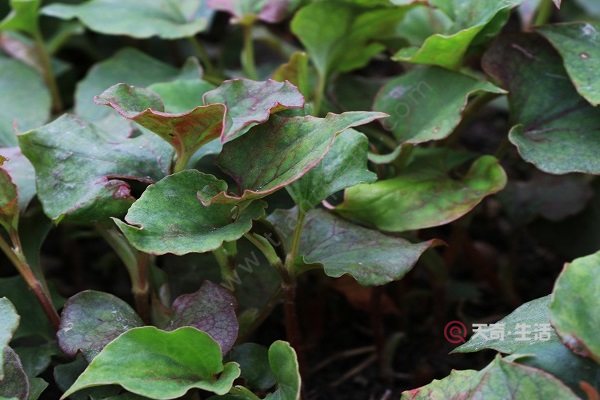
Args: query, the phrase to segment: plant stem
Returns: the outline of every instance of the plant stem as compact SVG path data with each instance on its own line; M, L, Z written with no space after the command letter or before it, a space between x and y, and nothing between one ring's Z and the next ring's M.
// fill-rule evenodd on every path
M318 79L317 84L315 90L313 102L313 114L317 116L319 115L323 99L325 93L326 83L326 76L322 73L318 73Z
M14 230L10 230L9 234L14 246L10 247L6 241L0 235L0 248L5 254L16 268L36 297L41 305L44 312L47 316L54 329L58 330L60 323L60 318L56 310L53 305L45 280L41 277L36 277L31 268L25 259L17 232Z
M191 155L190 153L189 155L185 153L185 152L181 154L177 154L176 157L175 163L173 167L173 173L181 172L181 171L185 170L190 159Z
M296 351L301 371L305 371L306 364L303 349L303 343L302 336L296 309L296 279L295 262L298 255L302 230L304 225L305 214L302 210L298 210L297 218L289 253L287 254L284 267L282 271L282 289L284 300L284 319L287 338L291 345Z
M217 261L218 265L219 265L224 286L231 291L235 291L236 284L239 284L240 280L236 270L235 254L227 250L224 243L221 247L217 249L212 252Z
M63 108L63 106L53 70L51 59L40 32L37 29L33 35L36 49L38 53L40 61L42 65L43 73L43 77L50 91L52 99L52 106L53 112L57 114L61 112Z
M253 21L250 21L242 23L243 35L244 42L242 51L241 56L241 60L242 66L244 70L245 75L250 79L257 80L258 76L255 63L254 51L253 34Z
M535 17L534 26L540 26L546 24L549 20L552 15L553 0L542 0L538 8L537 13Z
M212 76L215 74L216 68L212 63L208 54L205 48L201 42L197 40L195 36L189 36L188 39L194 49L196 54L201 61L203 65L206 70L206 74Z
M120 258L127 270L131 280L132 292L134 299L137 312L144 321L148 322L150 319L149 286L149 273L148 268L150 260L150 255L133 249L122 235L113 228L107 228L99 226L97 228L99 233Z

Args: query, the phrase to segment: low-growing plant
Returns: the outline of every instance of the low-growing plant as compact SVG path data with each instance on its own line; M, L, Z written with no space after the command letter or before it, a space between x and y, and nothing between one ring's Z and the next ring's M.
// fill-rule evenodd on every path
M0 191L0 248L5 256L0 282L0 400L72 399L115 400L137 399L286 400L330 398L475 399L600 399L599 251L600 189L593 176L600 174L600 22L596 0L453 0L60 0L11 0L0 9ZM329 367L365 353L365 361L345 370ZM364 390L339 389L361 374ZM559 274L555 266L570 260ZM473 323L469 341L466 322Z

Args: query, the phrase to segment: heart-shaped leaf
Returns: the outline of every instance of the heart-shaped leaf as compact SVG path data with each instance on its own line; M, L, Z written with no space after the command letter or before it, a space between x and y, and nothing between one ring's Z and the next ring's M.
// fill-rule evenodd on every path
M313 2L299 10L295 15L291 23L291 30L300 40L309 54L320 76L324 78L335 72L344 72L362 67L368 63L370 59L386 48L375 41L384 38L394 31L394 26L405 17L406 9L401 7L388 8L366 9L341 1L327 1L325 2Z
M362 183L374 182L377 175L367 169L367 162L368 140L363 134L353 129L350 129L341 133L336 139L331 149L319 164L297 181L285 188L301 210L306 211L314 207L329 196L343 189Z
M499 38L483 57L483 66L486 72L502 83L503 87L509 90L509 100L512 120L518 124L509 133L510 140L518 149L521 157L543 171L554 174L562 174L573 172L600 174L600 160L597 156L600 152L600 110L592 106L577 93L566 73L559 56L545 40L534 34L510 35Z
M42 9L42 14L63 19L70 19L77 18L83 25L96 32L112 35L125 35L137 38L147 38L155 36L165 39L177 39L192 36L206 29L208 25L210 14L204 7L201 0L196 0L181 2L176 2L169 0L90 0L80 4L51 4Z
M194 252L202 253L216 249L225 241L233 241L238 239L252 227L252 220L263 217L265 204L261 202L254 202L239 211L236 217L231 205L216 204L209 206L201 205L196 193L207 186L224 188L226 184L213 176L194 170L187 170L167 177L153 185L149 186L139 199L130 208L125 218L126 223L115 219L118 226L133 246L142 251L154 254L162 254L171 253L179 255Z
M43 124L47 121L50 115L51 101L50 94L43 80L36 70L18 61L0 56L0 93L14 93L10 96L0 96L0 147L17 146L17 139L14 133L34 128Z
M412 390L403 392L401 400L453 400L472 399L503 400L507 399L518 400L543 400L551 398L569 400L579 399L571 390L560 381L551 375L538 369L521 365L497 357L487 367L480 371L468 370L459 371L453 370L449 376L441 380L435 380L427 386Z
M401 279L413 267L421 255L429 248L438 244L436 240L413 244L403 239L387 236L377 231L364 228L353 224L322 210L316 209L311 211L306 215L303 227L299 250L299 264L322 264L326 275L333 277L339 277L345 274L352 275L361 285L380 285ZM269 216L269 220L273 223L284 239L284 245L289 251L294 229L297 211L293 209L288 211L278 210Z
M348 112L340 114L328 114L324 119L308 116L284 117L275 115L270 118L268 122L254 127L245 135L224 145L223 149L218 158L218 165L237 182L239 194L230 194L215 186L206 188L198 194L203 204L222 203L233 203L263 197L276 191L297 180L317 165L325 156L330 149L337 134L349 128L369 123L376 119L386 117L386 114L371 112Z
M505 186L507 178L505 172L493 156L482 156L473 163L467 173L460 179L454 179L449 176L447 171L432 170L425 168L407 168L400 176L368 184L358 185L346 190L343 203L336 207L336 212L349 219L387 231L396 232L426 228L446 224L459 218L471 210L487 196L499 191Z
M596 78L596 74L600 66L600 24L596 23L590 23L577 22L571 23L549 25L537 29L558 51L563 59L564 65L575 87L580 94L593 105L596 106L600 104L600 83Z
M588 256L576 259L572 263L567 263L555 283L550 306L552 324L556 329L565 345L577 354L594 359L596 363L600 361L600 342L596 328L600 322L600 318L597 313L599 302L595 294L600 288L600 279L597 274L600 269L600 252Z
M128 304L111 294L91 290L87 290L78 293L70 298L66 303L61 314L61 321L57 336L59 346L65 354L74 357L81 350L88 363L110 342L118 336L132 328L144 325L140 318Z
M100 107L94 103L94 97L100 94L107 88L119 83L125 83L136 86L145 87L156 83L169 82L175 80L188 80L199 81L201 71L196 62L188 61L181 71L173 67L132 48L126 48L117 52L112 57L94 65L89 71L84 79L78 83L75 94L75 114L87 120L126 134L131 130L128 122L123 120L116 112L105 107Z
M174 399L185 395L188 390L196 388L219 394L225 394L231 389L233 381L239 376L240 370L236 363L223 364L221 350L218 344L207 334L191 327L185 327L169 332L162 331L153 327L133 328L112 341L100 352L70 388L61 396L61 400L82 389L105 385L120 385L129 392L154 399Z
M124 180L135 180L148 183L159 179L168 173L172 157L169 147L153 135L142 133L134 138L118 138L102 131L96 127L71 115L64 115L51 123L19 136L19 141L22 151L35 167L38 196L44 207L45 212L52 220L59 221L64 217L81 222L100 221L110 217L122 215L134 201L129 185Z
M300 2L297 0L261 0L257 1L237 0L207 0L207 6L215 10L225 11L231 14L235 19L235 21L239 21L256 18L269 23L277 23L283 20L295 7Z
M378 111L386 112L391 116L383 121L383 126L392 132L400 143L419 143L446 138L461 121L463 112L471 95L483 92L494 93L504 93L504 91L488 82L480 81L466 75L436 67L427 67L414 69L387 83L377 95L373 108Z
M30 388L29 382L18 355L9 347L5 347L3 354L2 362L3 364L2 369L4 372L4 377L0 379L0 399L13 400L29 400Z
M442 33L437 33L428 37L420 46L403 48L394 55L393 60L422 64L436 65L450 69L456 69L460 64L469 46L486 27L494 22L500 22L496 28L500 30L501 26L508 18L509 13L512 8L520 4L524 0L504 0L500 1L492 0L433 0L429 2L444 12L453 22L451 26Z
M206 280L197 292L179 296L172 304L173 314L168 326L169 330L185 326L192 326L210 335L221 347L223 354L228 353L236 341L239 327L236 315L237 300L226 288Z
M0 359L4 360L4 352L18 327L20 318L13 304L5 296L0 299ZM4 373L3 366L0 366L0 382L4 377Z

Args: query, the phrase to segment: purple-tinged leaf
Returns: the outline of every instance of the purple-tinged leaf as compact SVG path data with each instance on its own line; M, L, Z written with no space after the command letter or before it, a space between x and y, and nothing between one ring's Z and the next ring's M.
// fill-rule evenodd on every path
M447 377L441 380L435 380L428 385L402 393L402 400L461 400L470 399L503 400L509 399L516 400L541 400L550 399L573 400L579 399L566 385L550 374L538 369L517 364L497 356L487 367L480 371L468 370L454 371Z
M181 113L165 113L163 102L157 94L147 89L139 88L124 84L118 84L111 87L95 98L96 103L112 107L124 117L137 123L156 134L173 146L177 154L177 159L184 163L203 145L219 137L222 131L225 108L224 104L213 104L205 106L199 106L187 112Z
M19 142L24 155L30 160L36 170L36 182L39 198L46 214L56 222L67 216L71 221L86 222L100 221L113 216L122 215L134 201L129 184L124 180L134 180L148 183L158 180L169 172L173 152L167 145L153 135L143 133L133 138L119 138L71 115L64 115L51 123L19 136Z
M228 12L233 16L235 21L239 21L248 18L257 18L265 22L272 23L277 23L283 20L293 9L299 2L298 0L265 0L259 1L237 0L208 0L207 6L215 10Z
M57 335L59 346L66 354L74 357L80 350L88 362L89 362L110 342L119 335L135 327L142 326L143 322L131 307L126 303L112 294L90 290L86 290L71 297L66 303L61 314L61 322Z
M28 400L30 388L28 379L21 362L18 356L10 347L6 347L4 351L2 362L3 364L4 378L0 380L0 399L21 400Z
M260 82L244 79L237 79L224 82L221 86L203 95L204 104L222 103L227 107L221 141L223 143L230 141L246 133L251 127L267 121L270 115L279 111L287 109L300 108L304 107L304 98L297 88L288 82L279 82L272 80Z
M124 117L137 123L153 132L168 142L175 148L179 162L182 167L200 147L219 137L223 143L232 140L242 135L253 126L266 121L272 113L289 108L301 108L304 103L303 97L293 85L270 80L263 82L240 79L225 82L219 87L203 95L203 104L183 113L164 113L164 105L160 97L153 91L124 84L114 85L95 98L96 103L112 107Z
M337 134L352 127L366 124L380 118L385 118L387 114L372 112L348 112L341 114L328 114L324 119L311 116L298 116L292 117L272 116L267 123L253 127L248 133L234 141L225 144L218 158L218 165L234 179L238 187L238 193L234 194L223 191L214 185L207 186L197 194L204 205L216 203L232 203L264 197L299 179L318 164L325 156L330 149Z
M168 331L185 326L192 326L209 334L221 347L223 354L227 354L233 346L237 338L239 326L236 316L236 311L237 302L234 296L226 289L219 285L206 280L197 292L180 296L172 303L172 309L174 313L168 326Z

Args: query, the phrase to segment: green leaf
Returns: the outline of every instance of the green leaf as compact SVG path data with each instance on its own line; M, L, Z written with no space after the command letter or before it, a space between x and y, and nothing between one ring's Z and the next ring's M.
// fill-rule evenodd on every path
M487 82L477 80L466 75L436 67L427 67L414 69L387 83L377 95L373 108L378 111L386 112L391 116L383 121L383 126L392 132L400 143L411 143L416 144L434 140L443 139L450 135L462 119L462 114L466 107L470 96L484 92L491 93L505 93L503 90Z
M298 89L304 96L308 96L310 91L308 79L308 57L306 53L302 51L295 51L290 57L289 61L279 66L272 74L272 79L281 82L288 81L298 88Z
M336 212L348 219L379 228L384 231L397 232L426 228L446 224L459 218L470 211L486 197L501 190L506 184L506 174L495 158L491 156L482 156L473 163L467 173L461 179L454 179L449 176L447 171L440 171L423 168L409 168L397 177L368 184L358 185L346 190L343 203L336 207Z
M35 178L35 172L33 167L27 158L22 153L19 147L8 147L4 148L0 148L0 157L6 158L1 167L10 177L12 182L16 185L18 201L18 207L20 212L24 212L32 199L36 195Z
M140 327L126 332L110 343L99 353L71 387L61 398L61 400L80 390L91 387L113 384L119 385L130 392L155 399L172 399L182 396L190 389L197 388L219 394L225 394L230 390L233 382L240 374L239 366L234 362L223 365L220 347L209 335L191 327L180 328L174 331L166 332L153 327Z
M550 301L550 296L546 296L523 304L510 314L496 323L504 325L504 330L507 334L502 338L493 338L482 335L473 337L467 342L453 350L454 353L465 353L479 351L486 348L493 349L503 353L511 354L516 353L525 349L539 341L558 341L558 338L553 328L549 327L550 316L548 308ZM521 335L516 333L518 329L517 324L527 328L528 335ZM543 329L546 324L550 329L545 331L549 337L541 339L540 333L539 329ZM538 335L533 335L535 331Z
M0 23L0 31L5 30L19 31L34 35L39 33L38 20L38 12L41 0L10 0L11 11Z
M241 0L208 0L207 4L210 8L221 11L225 11L233 15L235 22L256 19L269 23L277 23L282 21L295 7L299 2L299 0L257 0L253 1Z
M4 360L4 352L18 327L20 318L13 304L5 297L1 297L0 300L0 359ZM0 380L4 379L4 373L3 366L0 366Z
M30 392L28 398L28 400L37 400L49 385L49 383L44 380L44 379L36 377L29 379L30 387Z
M600 267L600 252L588 256L576 259L571 263L567 263L555 283L550 308L552 323L565 345L577 354L594 359L596 362L600 362L600 341L595 328L600 322L600 318L597 313L598 307L598 298L596 294L600 287L600 279L597 274Z
M384 50L385 46L375 41L379 39L383 39L393 31L395 25L404 18L407 9L402 7L370 9L360 8L346 2L332 1L311 3L299 10L295 15L291 23L291 30L300 40L309 54L320 76L324 78L335 72L344 72L363 67L376 55Z
M225 241L234 241L238 239L251 228L253 219L261 218L264 214L265 203L253 202L235 216L231 205L216 204L204 207L197 198L197 192L208 186L225 187L225 183L212 176L193 170L187 170L167 177L153 185L149 186L139 199L130 208L125 218L126 223L115 219L118 226L133 246L142 251L153 254L162 254L171 253L180 255L192 252L202 253L216 249Z
M142 326L142 320L128 304L111 294L91 290L87 290L78 293L70 298L66 303L61 314L61 320L60 327L57 333L57 337L60 348L66 354L74 358L80 350L88 362L89 362L110 342L118 336L132 328Z
M329 196L348 187L363 183L372 182L377 179L377 175L367 169L367 162L368 140L361 132L350 129L338 135L331 149L319 164L297 181L286 187L286 189L302 211L307 211L314 207Z
M377 231L364 228L353 224L320 209L314 209L306 215L303 227L299 250L300 264L322 264L326 275L333 277L339 277L345 274L352 275L361 285L380 285L401 279L413 267L421 255L429 248L438 244L436 240L413 244L401 238L387 236ZM269 221L273 223L284 240L284 247L289 251L296 219L297 210L293 209L288 211L278 210L269 216Z
M82 356L78 356L73 361L57 365L54 369L53 374L54 381L61 392L65 392L76 380L86 368L88 364ZM70 396L69 399L74 400L90 400L103 399L110 396L115 395L121 391L121 387L114 385L106 386L94 387L82 390Z
M194 80L188 79L180 79L169 82L156 83L148 86L148 89L158 94L162 100L166 112L171 113L184 113L198 106L204 93L214 89L214 85L203 80L199 79Z
M73 221L82 222L100 221L113 216L122 215L134 201L129 185L124 179L148 183L159 179L168 173L171 162L171 152L167 145L152 135L143 133L133 138L119 138L102 131L96 127L71 115L64 115L51 123L19 136L19 140L22 151L35 167L38 196L43 205L45 213L55 221L60 221L64 216Z
M169 330L185 326L191 326L209 334L220 346L224 355L228 353L237 340L239 326L236 315L237 300L226 288L206 280L196 292L179 296L172 304L173 315L168 325Z
M298 361L294 349L286 342L278 340L271 345L268 352L269 362L277 383L277 390L265 397L265 400L296 400L300 399L301 380Z
M224 143L233 140L247 132L253 126L266 122L271 114L287 109L296 109L304 107L304 98L297 88L288 82L279 82L272 80L259 82L246 79L236 79L227 81L214 90L207 93L203 96L204 104L222 103L228 108L225 117L223 131L221 135L221 142Z
M75 114L91 122L100 123L104 126L109 126L118 132L131 130L128 123L121 118L116 112L104 107L100 107L94 103L93 99L107 88L118 83L124 83L136 86L145 87L156 83L169 82L175 80L198 80L200 76L200 71L194 62L188 62L181 71L171 66L153 58L133 48L126 48L119 51L110 58L96 64L90 69L85 78L78 83L75 93Z
M13 339L34 337L38 336L51 341L54 337L54 333L42 308L35 296L29 289L23 279L19 276L15 276L8 278L0 278L0 296L8 298L14 306L19 315L26 315L27 317L21 319L18 328L14 334Z
M241 377L250 388L265 391L269 389L275 385L276 381L274 374L270 367L269 362L268 349L264 346L253 343L245 343L233 348L229 356L231 360L236 362L240 365L241 371Z
M539 28L538 30L544 37L550 41L563 58L564 65L577 91L594 106L600 105L600 82L598 82L596 74L600 66L600 23L590 23L576 22L562 24L550 25Z
M543 400L548 399L575 400L579 398L566 386L552 375L535 368L525 366L497 357L487 367L480 371L468 370L459 371L453 370L449 376L441 380L435 380L427 386L403 392L401 400L453 400L472 399L503 400L507 399L518 400Z
M541 369L552 374L568 385L575 391L580 391L579 382L583 380L594 384L600 371L600 366L590 360L577 356L562 344L550 323L550 295L525 303L497 323L505 334L504 338L498 337L494 338L490 336L489 332L479 336L472 336L468 342L454 349L452 353L466 353L478 351L485 349L493 349L503 353L525 355L518 358L518 362L527 365Z
M481 32L498 17L504 15L500 20L506 21L510 9L520 4L523 0L507 0L503 1L491 0L434 0L430 3L439 8L449 16L453 23L444 33L437 33L428 37L420 46L403 48L394 55L393 59L397 61L434 65L450 69L458 68L468 48Z
M177 39L192 36L206 29L209 21L209 15L203 7L202 0L179 2L168 0L120 0L116 2L112 0L91 0L81 4L51 4L42 9L42 14L63 19L70 19L77 18L83 25L96 32L111 35L125 35L142 39L157 36L163 39Z
M266 395L263 400L299 400L300 396L301 380L297 358L294 349L286 342L279 340L271 345L268 351L268 356L269 364L277 385L277 389L273 392ZM226 396L216 396L208 400L260 400L260 398L244 387L240 386L236 386Z
M518 124L509 133L510 141L517 147L521 157L543 171L554 174L563 174L571 172L600 174L600 160L597 156L600 152L600 110L593 107L578 94L566 73L559 56L551 46L539 36L531 34L502 36L484 55L483 66L486 72L502 83L503 87L509 90L509 100L512 120Z
M14 133L34 128L45 123L50 116L51 100L50 94L41 76L32 68L18 61L0 56L0 93L13 93L9 96L0 96L0 147L17 146L17 139Z
M245 135L231 142L226 143L218 158L218 165L237 182L239 194L231 194L216 186L206 188L198 194L203 204L222 203L235 203L246 200L264 197L297 180L317 165L325 156L330 149L337 134L349 128L365 124L379 118L384 118L386 114L370 112L350 112L341 114L328 114L324 119L310 116L300 116L292 117L272 116L268 122L254 127Z
M28 400L30 388L29 382L18 356L10 347L5 347L3 354L3 364L2 369L4 373L3 379L0 379L0 399L6 398L7 399Z

